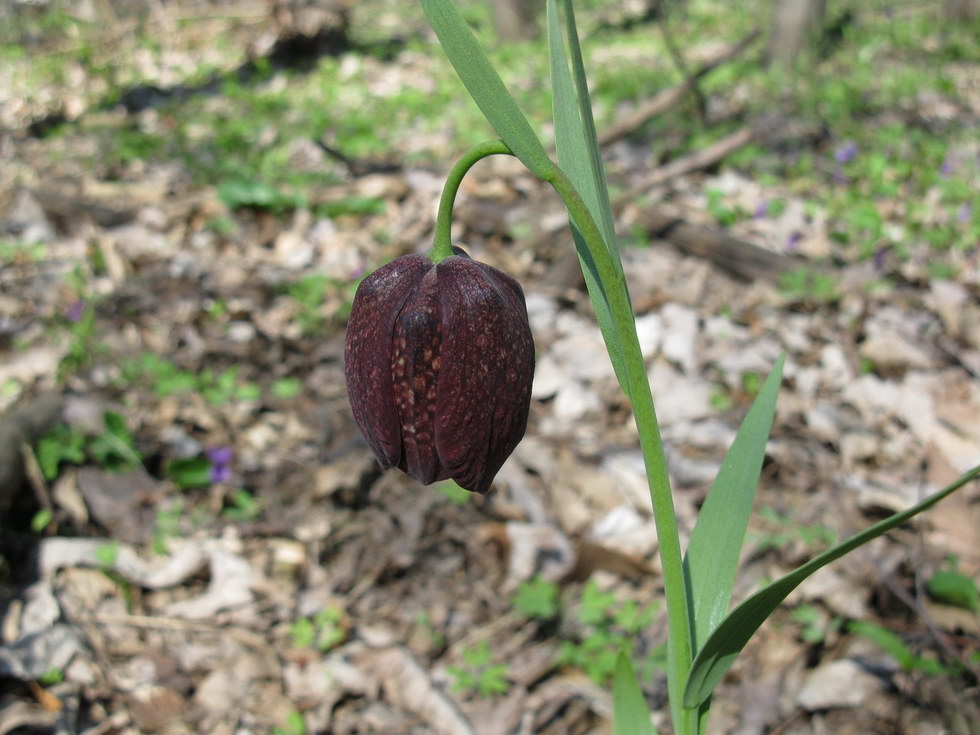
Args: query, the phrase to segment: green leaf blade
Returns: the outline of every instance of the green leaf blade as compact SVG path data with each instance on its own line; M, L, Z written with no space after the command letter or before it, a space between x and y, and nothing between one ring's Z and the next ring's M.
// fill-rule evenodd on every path
M616 248L612 214L601 163L601 158L593 127L585 123L586 116L591 124L591 107L585 79L575 80L569 71L567 60L568 57L559 20L556 0L547 0L548 39L553 97L553 108L558 162L585 201L594 220L600 225L607 248L615 254ZM582 67L580 56L577 64L573 61L573 67L578 69ZM570 21L571 6L566 8L566 19ZM572 47L578 51L577 38Z
M547 182L551 179L554 165L528 122L451 0L422 0L422 5L444 51L470 94L501 139L532 173Z
M627 655L619 653L616 663L613 684L613 735L658 735L650 719L650 715L634 670Z
M792 591L808 577L822 567L905 522L934 505L964 485L980 477L980 465L965 473L954 482L911 508L888 517L816 557L795 570L759 590L735 608L714 630L696 655L685 686L684 707L695 707L709 697L753 634Z
M725 616L731 597L741 551L753 505L775 411L785 358L781 355L756 397L723 461L701 509L686 552L684 565L694 617L695 651Z
M607 245L613 254L616 265L622 273L613 221L613 213L603 169L601 156L581 50L571 0L564 0L565 23L567 32L570 56L584 139L588 149L588 161L595 184L595 194L598 205L598 214L593 211L605 234Z
M621 276L622 268L616 246L611 210L594 133L583 124L583 108L588 109L588 117L591 122L591 112L587 89L585 101L581 100L568 67L567 56L555 0L547 0L547 27L553 97L553 111L558 162L584 201L594 221L599 225L606 248L614 255L612 259ZM579 227L571 220L571 225L576 249L601 332L606 343L616 375L627 396L631 396L625 369L625 360L619 335L614 325L608 296L603 288L597 272L597 267Z

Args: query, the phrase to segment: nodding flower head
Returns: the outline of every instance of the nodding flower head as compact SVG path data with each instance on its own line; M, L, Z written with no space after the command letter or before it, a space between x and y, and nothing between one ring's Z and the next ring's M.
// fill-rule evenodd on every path
M345 371L348 393L355 420L383 468L398 467L425 485L449 477L468 490L484 493L525 432L534 368L534 348L522 289L515 280L497 269L470 259L461 249L454 248L454 255L436 264L424 255L405 255L380 268L361 282L354 299L346 336Z

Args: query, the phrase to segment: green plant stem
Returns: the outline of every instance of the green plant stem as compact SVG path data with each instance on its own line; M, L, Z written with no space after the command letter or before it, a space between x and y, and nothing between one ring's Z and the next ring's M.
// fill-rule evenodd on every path
M662 440L623 273L616 266L599 229L582 198L564 173L556 166L547 179L561 197L587 244L596 264L598 276L608 297L611 314L622 346L630 397L649 484L663 570L669 630L668 647L670 697L676 733L693 733L697 727L696 710L681 707L683 689L692 661L692 629L676 519L670 488Z
M491 155L498 154L514 155L509 147L501 141L495 140L482 143L469 150L454 165L449 174L441 196L436 221L433 245L428 255L433 262L437 263L453 255L451 233L451 222L453 206L457 192L463 178L472 166L480 160Z
M597 275L608 298L613 321L624 353L625 373L649 484L663 570L669 629L669 689L676 733L695 733L697 728L697 710L681 707L683 689L693 658L692 629L676 519L661 436L624 277L588 207L564 172L552 162L551 167L538 175L553 187L563 201L586 243L596 264ZM462 178L477 161L494 154L515 155L502 141L488 141L473 148L458 160L450 172L440 200L433 244L429 257L436 263L452 255L451 232L452 207Z

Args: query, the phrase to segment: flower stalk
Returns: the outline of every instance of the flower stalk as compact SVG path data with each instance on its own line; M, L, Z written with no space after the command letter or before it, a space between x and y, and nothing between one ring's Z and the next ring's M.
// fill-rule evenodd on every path
M458 160L449 173L440 200L436 221L432 247L428 256L435 264L453 255L451 232L451 218L456 195L463 178L473 165L483 158L497 154L513 155L509 147L499 140L485 142L471 149Z
M669 630L668 655L671 661L669 682L674 719L679 732L687 732L696 719L694 710L685 710L680 707L682 688L690 668L693 655L692 627L675 511L672 499L663 445L645 365L638 339L624 275L618 268L597 224L584 201L566 174L553 162L550 168L542 173L541 178L553 187L564 203L572 220L581 233L594 260L599 280L608 299L615 329L624 353L626 383L623 387L632 407L647 475L663 570ZM494 154L515 155L503 141L487 141L467 151L451 169L440 201L431 259L438 263L447 249L452 252L450 235L452 206L462 179L472 166L481 159Z

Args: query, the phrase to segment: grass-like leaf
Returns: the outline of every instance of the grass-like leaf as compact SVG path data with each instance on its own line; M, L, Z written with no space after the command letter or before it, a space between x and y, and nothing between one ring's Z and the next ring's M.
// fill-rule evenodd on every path
M785 358L782 354L773 368L744 419L735 440L726 455L701 509L685 555L685 571L689 595L694 614L694 653L726 615L734 584L741 550L752 509L775 411Z
M735 608L714 630L697 652L685 686L684 707L695 707L710 695L753 634L781 603L789 593L818 569L905 522L934 505L964 485L980 476L980 465L967 472L951 484L909 509L892 515L815 558L755 593Z
M588 160L595 185L599 213L593 212L603 230L607 245L614 256L618 256L618 247L613 222L613 214L602 164L601 153L598 142L582 54L577 33L574 13L571 0L563 0L565 24L567 33L570 59L583 132L588 151ZM622 274L622 265L619 257L614 257L615 263Z
M523 114L451 0L422 0L422 5L444 51L472 97L502 140L533 174L544 180L550 180L554 165Z
M604 242L620 272L622 268L617 249L610 205L591 113L591 107L583 71L581 81L577 86L569 70L566 50L556 0L547 0L547 27L553 95L553 110L558 163L581 196L603 235ZM596 264L578 227L571 220L571 227L577 252L599 326L604 339L617 377L627 396L631 395L626 375L620 337L614 326L609 301L596 272ZM572 47L579 55L577 61L573 58L573 68L582 69L581 57L576 37ZM573 33L574 23L570 6L566 6L566 21ZM583 119L587 113L588 125Z
M650 715L634 670L628 656L621 652L617 659L613 683L613 735L658 735L650 719Z

